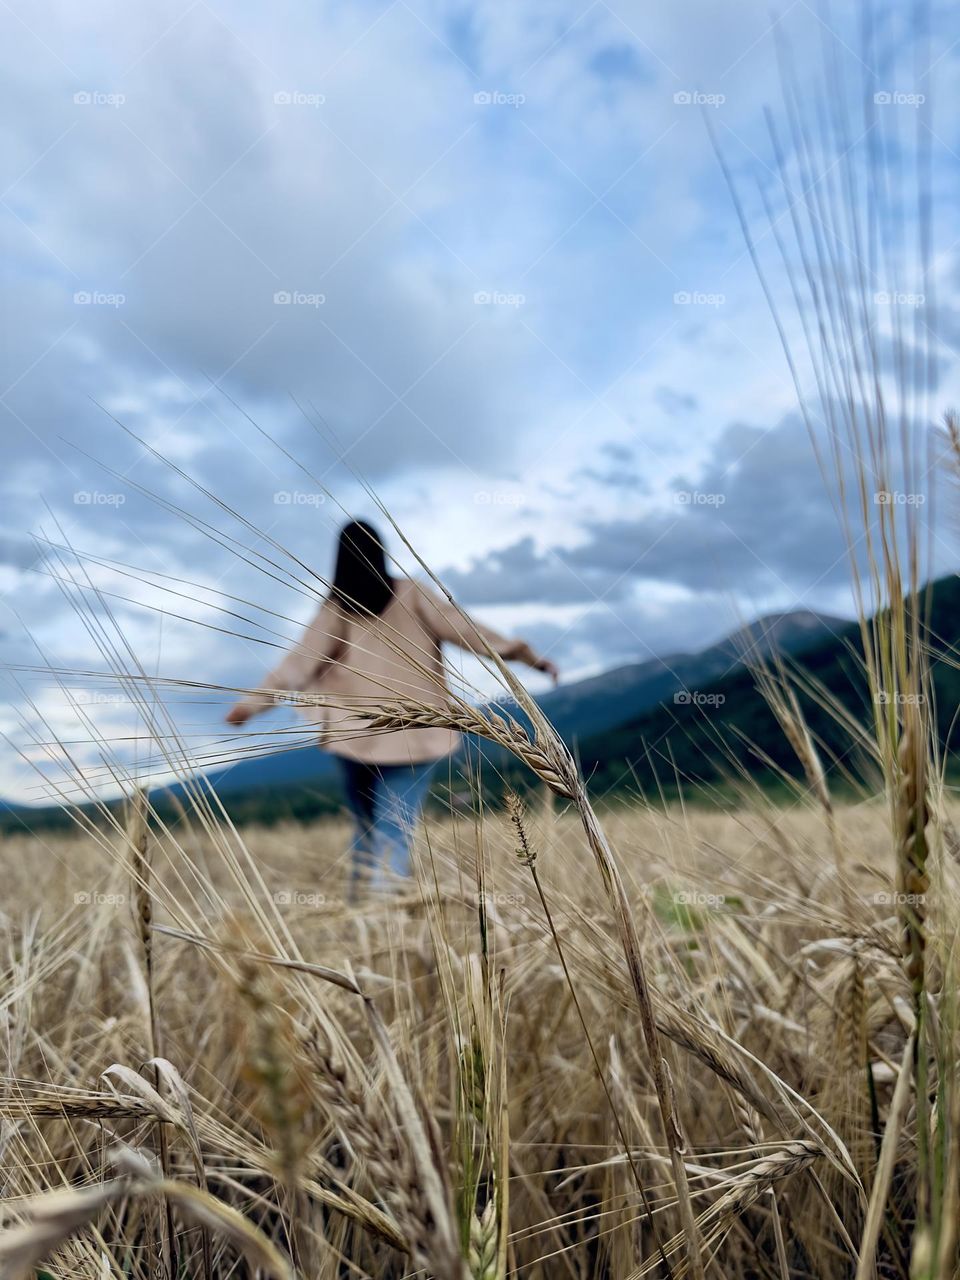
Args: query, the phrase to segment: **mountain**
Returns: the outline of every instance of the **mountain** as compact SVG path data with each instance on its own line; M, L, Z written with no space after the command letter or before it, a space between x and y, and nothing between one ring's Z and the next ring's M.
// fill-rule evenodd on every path
M781 652L796 655L819 643L836 644L835 635L851 625L835 618L804 610L761 617L701 652L673 654L623 666L547 692L537 700L565 740L583 754L587 743L592 767L601 768L606 757L604 743L628 756L633 748L636 723L681 689L701 689L743 670L744 657L768 654L774 646ZM336 809L340 804L335 760L312 746L247 760L207 772L204 779L226 802L234 819L271 821L281 817L309 818ZM14 806L9 814L0 813L0 829L15 830L23 816L34 826L42 821L43 810ZM185 787L177 784L154 792L155 802L166 808L184 799ZM498 771L510 765L507 754L485 743L481 756Z
M574 743L584 736L611 729L668 697L678 688L718 678L742 661L745 653L767 653L775 642L783 652L795 652L845 624L838 619L803 611L760 618L700 653L676 654L623 666L545 693L537 701L567 742ZM207 780L222 797L235 797L280 788L311 786L326 790L336 782L336 762L328 755L309 747L249 760L206 773ZM494 752L485 749L485 757L492 761ZM182 787L172 789L182 797Z
M737 768L766 785L779 785L779 771L799 776L799 766L781 728L767 706L744 659L778 649L862 723L873 715L860 660L860 634L858 624L801 610L761 618L700 652L672 654L616 668L543 694L539 701L566 741L574 747L595 795L631 788L675 790L680 779L688 793L698 785L716 791ZM205 779L224 799L235 821L270 821L286 816L305 820L337 810L341 804L335 760L312 747L245 761L209 773ZM931 584L929 628L934 640L933 672L937 721L944 752L955 749L960 694L960 656L952 647L960 632L960 578L952 576ZM814 697L798 690L798 698L825 765L838 778L871 779L871 766L863 751ZM528 775L509 755L487 743L475 744L470 763L484 760L483 788L492 801L503 795L503 775L521 788ZM69 824L69 818L56 809L0 804L0 831ZM182 798L183 787L155 791L157 805L175 812L170 790Z
M807 610L796 610L767 615L751 623L745 624L716 646L727 649L731 655L742 660L768 657L778 651L783 654L799 652L849 626L848 620Z
M581 764L597 795L622 786L626 777L635 788L675 790L678 779L688 793L698 787L716 788L740 769L766 784L777 784L780 770L799 778L801 768L782 730L757 688L753 673L741 666L713 681L686 682L686 695L650 706L605 732L586 735L578 744ZM812 684L862 723L870 723L874 713L863 669L859 625L847 622L796 651L796 661ZM931 587L929 625L935 715L943 754L957 750L957 710L960 705L960 663L955 645L960 633L960 578L951 576L938 581ZM876 771L867 754L817 696L797 688L798 700L825 767L841 785L877 783Z
M566 742L571 743L620 725L673 695L674 691L718 680L749 657L767 656L775 646L783 654L796 654L850 624L842 619L806 611L769 615L744 626L716 644L698 652L670 654L639 663L622 666L543 694L537 701Z

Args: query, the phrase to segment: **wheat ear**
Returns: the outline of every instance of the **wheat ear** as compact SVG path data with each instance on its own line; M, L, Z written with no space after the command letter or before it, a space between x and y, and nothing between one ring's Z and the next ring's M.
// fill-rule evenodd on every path
M160 1033L155 994L153 937L153 906L150 884L148 798L144 788L138 787L131 798L126 833L129 850L133 902L143 964L148 1003L149 1058L154 1059L161 1055ZM173 1253L175 1233L171 1206L169 1200L164 1204L161 1216L161 1256L165 1274L170 1280L176 1271ZM157 1127L158 1154L164 1177L171 1177L171 1169L167 1131L161 1122ZM158 1071L154 1067L154 1087L159 1088L160 1080Z

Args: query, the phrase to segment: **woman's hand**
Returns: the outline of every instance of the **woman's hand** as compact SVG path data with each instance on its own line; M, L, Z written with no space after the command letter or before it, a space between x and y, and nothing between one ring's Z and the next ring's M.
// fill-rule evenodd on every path
M226 715L226 722L234 726L241 726L249 720L253 713L250 708L241 703L236 703Z
M534 660L532 664L533 668L550 676L554 684L557 685L559 681L559 670L555 663L544 657L539 657Z
M559 681L559 671L556 665L550 660L535 653L526 641L519 639L514 639L506 642L499 650L501 657L507 661L518 661L550 676L555 684Z

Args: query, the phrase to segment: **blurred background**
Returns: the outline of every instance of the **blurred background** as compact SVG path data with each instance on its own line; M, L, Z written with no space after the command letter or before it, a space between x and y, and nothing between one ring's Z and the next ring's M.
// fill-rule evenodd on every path
M881 5L865 37L859 5L735 4L409 2L260 6L199 0L142 5L9 2L4 23L2 228L5 270L0 373L4 460L0 517L0 658L4 662L0 796L37 800L38 715L94 769L101 755L63 690L14 668L42 662L73 671L104 667L96 637L41 552L47 540L85 553L86 603L112 612L144 670L224 685L255 686L315 607L308 593L250 561L278 545L325 575L342 515L376 516L368 484L463 604L500 629L524 633L561 666L565 683L713 646L748 620L789 615L785 629L837 631L853 611L843 539L798 412L793 385L708 134L711 127L754 212L789 218L762 112L782 97L778 57L813 87L826 53L839 72L831 88L856 103L866 88L888 139L887 172L895 183L902 141L921 139L941 216L956 208L960 123L951 108L960 54L945 7L921 30L903 5ZM938 225L931 267L939 304L921 313L935 353L938 409L957 403L957 237ZM916 328L921 283L872 279L877 342L888 341L897 314ZM109 737L144 732L127 698L76 682L75 696ZM185 702L180 720L193 741L214 740L228 694ZM956 568L957 541L947 521L928 536L929 574ZM223 618L241 600L267 610L273 636ZM925 475L910 493L932 512L937 499ZM825 154L812 170L827 193L834 161ZM227 514L184 477L241 513L257 533ZM467 676L492 690L478 664L464 663ZM775 234L765 233L758 252L775 253Z

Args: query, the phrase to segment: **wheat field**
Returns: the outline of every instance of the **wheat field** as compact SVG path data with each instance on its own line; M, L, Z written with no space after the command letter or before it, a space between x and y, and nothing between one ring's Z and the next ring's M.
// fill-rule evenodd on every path
M1 843L0 1280L335 1280L421 1276L431 1280L640 1280L640 1276L785 1280L956 1280L960 1273L959 817L942 729L931 666L960 662L953 638L928 635L931 528L921 522L918 484L934 471L960 475L959 418L936 403L934 328L920 316L877 336L876 284L915 281L932 297L931 202L924 150L895 171L836 91L828 60L819 97L785 73L785 122L770 121L780 214L762 187L763 218L744 199L749 184L713 138L742 230L783 344L798 403L846 542L861 644L847 646L863 715L775 655L752 676L796 760L779 804L745 769L731 776L744 801L732 812L675 801L601 804L542 710L492 649L484 661L529 728L475 690L459 688L443 706L377 691L371 732L426 725L461 729L503 747L530 772L534 790L454 817L432 812L417 838L414 880L351 892L344 822L236 830L216 796L190 783L196 770L246 756L242 739L217 743L198 761L163 703L169 692L250 693L216 684L216 672L148 677L75 549L58 533L46 562L98 642L100 670L38 669L60 694L77 677L106 680L140 711L162 772L179 778L188 799L175 822L152 809L125 744L92 737L101 767L91 782L31 705L27 725L65 774L52 794L77 820L75 835L10 836ZM313 599L331 585L175 466L173 471L214 507L206 531L290 591ZM861 800L839 799L843 775L803 717L801 693L821 701L865 766ZM104 781L119 784L127 809L76 810L71 800L101 801ZM260 604L233 596L218 629L243 628ZM430 571L371 490L368 495L417 570ZM916 235L904 236L903 190L918 203ZM772 277L763 255L783 258Z
M617 1276L688 1274L683 1224L632 984L608 895L575 816L552 799L510 813L455 820L432 816L417 844L418 883L350 900L342 823L212 834L191 823L147 833L133 812L126 833L11 839L3 844L4 1172L4 1275L103 1276ZM848 868L840 881L823 812L808 805L731 813L617 807L603 816L638 932L668 1077L704 1275L840 1276L901 1273L911 1245L904 1214L916 1193L918 1116L907 1092L915 1011L897 923L894 848L884 805L841 807L834 822ZM936 993L955 968L955 912L927 914L927 988ZM960 869L946 844L931 860L939 904L955 903ZM958 1051L952 1008L935 996L945 1062ZM870 1191L885 1176L894 1214L871 1226ZM956 1217L939 1244L942 1276L953 1274ZM956 1205L956 1145L944 1163ZM875 1230L877 1269L862 1244Z

